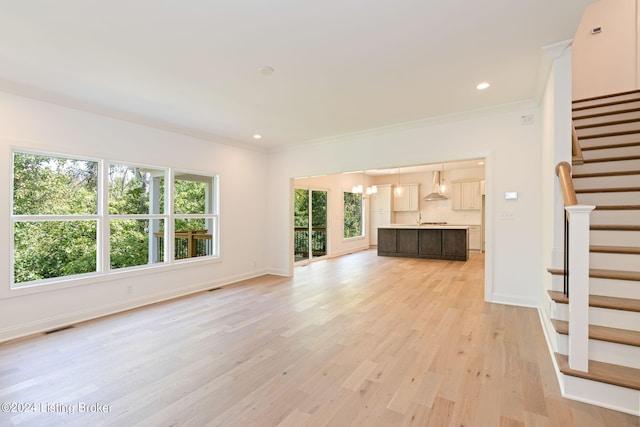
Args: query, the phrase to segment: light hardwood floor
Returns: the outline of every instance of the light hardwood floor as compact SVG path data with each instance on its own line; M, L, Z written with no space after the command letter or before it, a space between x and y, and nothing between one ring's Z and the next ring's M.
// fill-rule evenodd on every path
M561 398L537 313L534 309L485 303L483 299L483 255L473 254L467 262L376 257L375 251L365 251L296 268L294 279L269 276L88 322L57 333L0 345L0 402L35 403L36 407L23 413L0 412L0 425L53 426L61 425L94 426L393 426L638 426L639 418ZM106 413L79 413L82 404L108 405Z

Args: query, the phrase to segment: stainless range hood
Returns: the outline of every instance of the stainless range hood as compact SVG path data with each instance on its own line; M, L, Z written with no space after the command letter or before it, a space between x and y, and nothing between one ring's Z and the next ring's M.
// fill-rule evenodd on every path
M424 197L423 201L430 201L447 200L447 197L439 192L441 183L440 180L440 171L435 170L433 176L433 192L429 193L428 195Z

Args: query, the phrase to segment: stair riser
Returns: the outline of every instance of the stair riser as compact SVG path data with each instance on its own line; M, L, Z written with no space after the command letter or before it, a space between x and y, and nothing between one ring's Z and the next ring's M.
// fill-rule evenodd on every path
M583 151L583 157L586 159L604 158L608 158L624 156L634 156L640 155L640 146L625 146L627 147L622 147L606 148L590 150ZM584 165L576 165L574 169L576 168L580 168L588 166L588 164Z
M636 281L619 280L598 278L592 278L589 279L589 291L591 295L597 295L615 297L621 298L640 299L640 282ZM559 289L553 289L562 291L562 281Z
M636 191L634 192L622 192L600 193L578 193L577 196L579 203L585 205L603 206L618 205L640 205L640 191ZM638 221L640 225L640 217Z
M628 93L605 97L600 98L591 100L575 100L572 104L573 109L585 107L597 107L598 105L612 103L623 103L618 105L625 105L629 102L640 100L640 94L635 92ZM615 108L615 106L609 106L606 108Z
M627 143L635 143L640 142L640 137L636 134L629 134L627 135L623 135L611 136L599 138L592 138L580 140L580 146L584 148L585 147L598 147L604 145L616 144Z
M636 108L640 108L640 102L633 103L619 106L617 110L607 110L606 107L596 110L591 110L579 111L580 115L576 114L573 115L573 122L575 127L579 127L587 125L591 125L604 124L613 121L636 119L640 116L640 111L623 112L626 110ZM579 118L587 115L589 116L604 113L609 113L601 116L583 118ZM612 112L617 111L616 114Z
M575 174L594 173L603 172L613 172L635 170L640 170L640 159L635 159L633 160L611 161L592 163L585 163L581 165L577 165L572 168L572 173ZM588 154L593 154L586 151L584 158L589 159Z
M629 330L640 331L640 313L627 311L606 309L594 307L589 307L589 316L590 324ZM569 318L568 305L564 304L554 303L555 306L552 312L552 317L556 319L568 321Z
M590 245L613 246L629 246L640 247L640 231L621 231L599 230L590 230Z
M640 122L633 122L629 123L612 124L599 126L587 128L581 129L577 127L576 132L578 139L595 135L614 133L621 132L627 132L631 131L640 133Z
M589 254L590 262L590 268L599 269L605 269L629 271L640 271L640 255L633 254L603 253L598 253L592 252Z
M564 288L564 277L561 275L552 275L551 284L551 289L555 291L563 292Z
M620 310L615 310L593 307L589 309L589 314L590 324L637 331L640 330L640 313Z
M634 281L620 280L597 278L589 278L589 293L592 295L597 295L624 298L640 299L640 282ZM552 290L556 291L563 292L564 284L563 276L559 275L552 275Z
M596 381L592 381L568 375L560 375L560 380L563 385L563 397L587 403L592 404L638 416L640 413L640 391L616 386Z
M591 212L590 219L590 224L613 225L638 225L638 218L640 214L639 211L603 211L595 210Z
M605 188L614 187L640 187L640 174L635 174L633 175L607 176L601 177L595 177L573 178L574 187L577 189Z
M589 359L597 361L640 369L640 347L638 347L591 339L589 341ZM563 334L556 333L556 337L558 348L558 352L568 356L568 336Z

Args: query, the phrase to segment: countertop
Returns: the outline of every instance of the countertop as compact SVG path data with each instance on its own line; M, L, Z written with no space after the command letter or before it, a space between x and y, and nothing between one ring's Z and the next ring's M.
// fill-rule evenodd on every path
M393 224L383 227L378 227L384 229L465 229L469 229L469 225L452 225L426 224L422 224L418 225L418 224L413 225L409 224Z

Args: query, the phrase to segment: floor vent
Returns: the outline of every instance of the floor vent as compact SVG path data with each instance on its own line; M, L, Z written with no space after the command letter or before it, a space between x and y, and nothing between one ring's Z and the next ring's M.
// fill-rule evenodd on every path
M68 326L66 326L55 329L50 330L43 333L45 335L47 335L70 329L74 328L73 324Z
M221 289L221 287L216 287L209 289L208 292L211 292Z

